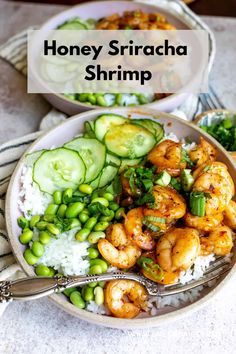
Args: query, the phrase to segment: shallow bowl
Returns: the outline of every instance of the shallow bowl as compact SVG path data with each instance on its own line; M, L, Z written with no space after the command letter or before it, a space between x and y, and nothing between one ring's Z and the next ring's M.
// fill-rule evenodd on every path
M187 138L192 140L198 142L200 136L202 136L218 149L218 159L227 165L233 179L236 180L236 168L231 158L223 148L212 138L196 126L167 113L152 110L133 108L114 108L110 109L91 110L75 116L69 119L40 136L30 147L25 153L29 153L41 149L49 149L53 146L56 147L60 146L78 134L83 132L83 125L86 120L94 120L100 113L111 113L120 114L132 118L145 118L156 119L163 124L166 132L168 133L172 132L180 138ZM198 309L209 301L215 294L224 289L224 285L231 280L233 273L235 273L236 267L234 266L228 274L220 279L217 284L210 288L206 288L201 294L200 298L192 304L186 304L179 308L167 307L159 311L157 316L145 318L138 318L130 320L126 319L121 319L99 315L83 310L77 308L71 304L63 294L57 294L50 297L52 301L62 309L75 316L92 323L109 327L120 328L141 328L158 326L171 320L175 320L190 312ZM21 231L17 223L17 219L21 214L17 204L17 201L20 189L20 178L25 159L24 155L20 160L12 176L7 193L6 202L6 221L9 238L14 254L19 263L28 276L33 276L34 272L33 268L27 264L23 256L24 247L19 241L18 237ZM234 253L233 262L235 265L236 257L236 253Z
M177 29L199 29L207 31L209 35L209 53L208 72L210 72L215 54L215 42L213 34L206 24L189 9L186 5L181 2L177 2L173 0L163 0L154 5L149 5L145 3L130 1L90 1L86 3L72 7L54 16L44 23L40 28L46 31L54 29L69 19L78 16L84 19L90 18L99 19L103 17L108 16L114 13L122 13L125 11L131 11L136 9L140 9L147 13L160 12L166 16L169 22L173 23ZM94 106L85 104L78 101L73 101L65 97L61 94L45 93L44 97L55 107L69 115L73 115L88 110L100 108L99 106ZM169 112L173 110L186 100L190 95L187 93L176 93L167 97L142 106L153 109L157 109L161 111ZM32 66L32 73L37 80L37 75L36 71Z

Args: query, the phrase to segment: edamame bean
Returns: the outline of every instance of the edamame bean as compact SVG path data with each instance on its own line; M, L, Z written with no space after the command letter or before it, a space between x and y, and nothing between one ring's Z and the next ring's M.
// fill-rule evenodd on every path
M83 296L84 300L88 302L93 300L94 299L94 295L93 288L89 287L86 286L84 292Z
M82 229L76 233L75 237L77 241L81 242L85 241L90 233L90 230L86 228L84 228Z
M85 308L85 304L84 300L83 300L81 295L80 292L76 291L73 291L70 295L70 300L73 305L81 309Z
M95 105L96 103L96 96L92 94L88 94L87 99L92 105Z
M31 250L33 254L37 257L41 257L44 253L44 246L38 241L34 241L31 247Z
M73 192L72 188L68 188L63 192L62 197L63 204L68 204L70 201L72 197L73 193Z
M79 94L78 98L80 102L83 102L87 101L88 94L86 93L83 93Z
M103 289L99 286L97 286L96 288L95 286L94 293L94 300L97 305L102 305L104 302L104 293Z
M45 211L45 214L50 214L54 215L56 214L58 209L58 205L54 204L49 204Z
M50 272L50 269L46 266L42 264L40 264L36 266L35 271L38 276L49 276Z
M89 272L89 274L101 274L103 273L102 268L100 265L93 265L95 266L91 266Z
M123 101L123 95L121 94L117 94L115 99L115 103L119 106L121 106Z
M106 273L105 272L107 271L108 267L107 263L104 260L100 259L93 259L91 260L90 261L90 265L91 267L96 266L100 266L102 270L102 272Z
M39 241L44 245L48 244L50 242L51 236L47 233L49 232L43 231L42 230L39 234Z
M96 99L96 101L97 105L107 107L105 106L109 106L108 105L104 97L102 96L98 96Z
M46 229L48 224L47 222L43 221L39 221L36 225L37 229L41 231Z
M109 222L105 221L101 221L97 223L94 227L94 231L103 231L109 226Z
M107 192L103 194L103 198L104 198L110 202L111 200L112 202L114 198L113 194L112 194L108 192Z
M66 230L67 231L77 227L81 227L81 224L79 220L75 218L71 219L70 220L69 218L68 223Z
M147 104L148 102L148 100L146 96L142 94L139 94L138 97L139 103L142 104Z
M89 218L89 217L88 213L87 213L83 211L79 214L79 219L82 223L86 223Z
M38 257L35 256L30 249L26 249L24 253L24 257L26 261L29 265L33 265L37 263L38 261Z
M55 191L53 194L53 198L54 202L56 205L60 205L62 202L62 192L60 191Z
M66 210L65 214L66 218L74 218L83 210L85 205L83 205L85 204L80 202L76 202L74 203L69 205Z
M125 208L120 208L116 211L115 215L115 219L119 220L120 219L123 217L124 217L125 210L123 209Z
M90 195L93 191L93 189L90 185L86 184L81 184L78 188L81 193L88 194Z
M106 207L110 206L109 205L109 204L108 200L102 197L99 197L92 199L91 204L94 203L98 202L99 203Z
M99 197L99 195L98 191L94 191L92 194L92 200Z
M100 238L105 238L105 236L106 236L104 232L100 231L101 232L91 232L88 237L88 241L92 244L96 244Z
M98 283L96 282L92 282L87 285L92 288L96 287Z
M43 220L50 223L53 223L55 219L55 215L51 214L46 214L43 216Z
M114 211L115 211L119 209L119 204L118 204L114 202L110 202L109 205L109 209L110 209Z
M33 236L33 232L29 229L25 229L21 235L20 235L19 239L22 244L26 244L30 242L32 240Z
M91 231L93 229L97 222L97 218L96 217L92 217L88 219L84 226L85 228L90 230Z
M36 215L32 216L32 217L29 223L30 228L33 229L40 220L40 216L39 215Z
M62 204L59 206L58 212L57 210L57 215L62 218L64 218L66 212L67 206L68 205Z
M110 221L114 218L115 214L113 210L110 210L110 215L107 216L103 215L100 217L99 221Z
M28 228L29 224L28 220L23 216L20 216L17 220L19 227L21 227L23 229Z
M76 287L72 287L72 288L65 289L63 292L63 294L64 294L68 297L70 297L71 293L78 290L77 289Z
M91 247L86 251L88 251L88 255L90 259L94 259L98 257L99 255L99 253L97 249Z
M50 233L54 235L58 235L60 233L60 229L56 226L54 224L48 223L47 225L47 229Z
M49 267L50 272L48 276L51 277L53 277L54 276L56 272L53 268Z

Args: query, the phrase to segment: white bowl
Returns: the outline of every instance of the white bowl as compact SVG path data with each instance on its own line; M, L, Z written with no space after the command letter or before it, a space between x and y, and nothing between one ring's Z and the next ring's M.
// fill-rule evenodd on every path
M79 16L83 19L91 18L98 19L116 13L122 13L125 11L131 11L136 9L140 9L148 13L159 12L165 15L168 21L175 25L177 29L199 29L207 31L209 35L209 53L208 72L210 72L215 54L215 42L213 34L206 24L189 9L184 3L171 0L159 0L156 5L150 5L141 2L127 1L90 1L86 3L72 7L56 15L51 18L41 26L41 29L46 31L55 29L60 25L71 18ZM70 100L61 94L49 93L45 93L44 96L53 106L66 113L72 115L88 110L101 108L98 106L93 106L77 101ZM189 97L189 93L176 93L164 98L142 106L146 108L157 109L161 111L170 112L180 105ZM37 72L32 66L32 73L37 81Z
M109 112L126 116L132 118L146 118L156 119L163 124L167 133L172 132L180 138L187 138L197 142L200 136L202 136L213 145L217 147L218 153L218 159L226 164L233 179L236 180L236 168L231 158L222 147L222 146L196 126L167 113L162 113L157 111L133 108L114 108L89 111L71 118L62 123L41 136L33 143L26 153L32 152L41 149L49 149L53 146L60 146L72 138L77 134L83 132L83 123L88 120L93 120L100 114ZM229 281L236 269L235 264L231 271L226 275L221 278L218 284L204 290L198 300L191 304L184 304L180 309L165 308L160 311L157 316L145 318L136 318L131 320L99 315L83 310L77 308L71 304L63 294L54 295L49 297L61 308L71 314L89 322L109 327L120 328L140 328L157 326L171 320L178 319L185 314L198 309L203 305L216 293L223 290L224 284ZM12 176L7 193L6 202L6 221L9 238L14 254L16 258L27 275L33 276L34 272L33 268L27 264L23 256L24 247L19 241L18 237L21 231L17 223L17 219L21 214L16 202L20 191L20 178L25 159L24 155L19 162ZM236 252L233 258L233 264L236 260Z

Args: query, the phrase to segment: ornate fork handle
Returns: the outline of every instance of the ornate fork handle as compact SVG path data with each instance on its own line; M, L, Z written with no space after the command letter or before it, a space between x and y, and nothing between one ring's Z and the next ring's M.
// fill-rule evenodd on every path
M12 300L25 301L37 299L55 293L64 291L66 289L76 286L82 286L92 282L96 282L112 280L117 279L125 279L134 280L142 283L145 287L145 283L143 277L136 274L118 272L116 273L106 273L99 275L73 276L67 276L48 278L50 277L32 277L24 278L14 281L4 281L0 282L0 303L12 301Z

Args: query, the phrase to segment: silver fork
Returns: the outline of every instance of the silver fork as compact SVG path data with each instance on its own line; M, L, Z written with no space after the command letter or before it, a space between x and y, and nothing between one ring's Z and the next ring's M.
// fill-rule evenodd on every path
M181 293L206 284L211 281L220 277L231 269L231 265L221 257L216 260L206 271L201 279L187 283L186 285L177 284L173 285L164 285L158 284L148 279L140 274L124 272L106 273L99 275L71 276L56 276L51 278L47 277L30 277L24 278L14 281L4 281L0 282L0 303L14 300L23 301L33 300L56 293L61 292L72 287L82 286L92 282L109 281L119 279L133 280L141 284L146 288L149 295L154 296L166 296Z

